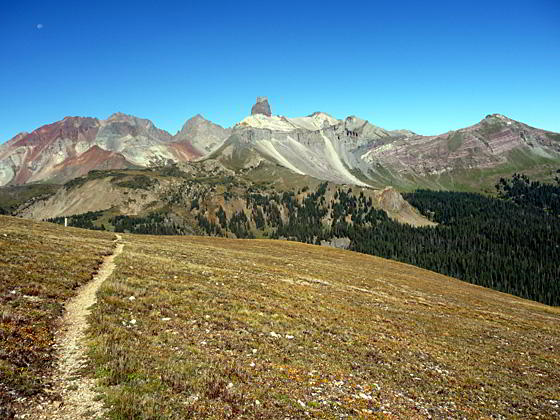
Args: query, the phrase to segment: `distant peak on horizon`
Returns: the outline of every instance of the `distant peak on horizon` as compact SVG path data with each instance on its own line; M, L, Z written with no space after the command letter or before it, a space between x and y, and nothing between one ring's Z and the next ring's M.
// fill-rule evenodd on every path
M205 126L214 126L222 128L221 125L215 123L207 119L201 114L197 112L197 114L190 118L184 123L182 127L177 133L177 135L184 133L196 127Z

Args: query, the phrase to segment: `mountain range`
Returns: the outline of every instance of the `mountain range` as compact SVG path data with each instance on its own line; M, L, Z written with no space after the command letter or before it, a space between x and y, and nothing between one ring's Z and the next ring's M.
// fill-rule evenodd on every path
M153 167L196 160L215 159L234 171L247 170L268 163L282 166L296 173L336 183L378 188L390 185L403 191L423 187L438 189L483 190L490 187L499 176L527 169L538 178L547 177L560 163L560 134L532 127L499 114L489 115L475 125L435 136L423 136L408 130L386 130L356 116L338 119L322 112L296 118L271 115L267 98L259 97L250 115L231 128L224 128L197 115L186 122L180 131L173 135L156 127L151 121L122 113L115 113L105 120L86 117L67 117L60 121L40 127L31 133L20 133L0 147L0 185L18 185L37 182L62 183L86 174L91 170Z

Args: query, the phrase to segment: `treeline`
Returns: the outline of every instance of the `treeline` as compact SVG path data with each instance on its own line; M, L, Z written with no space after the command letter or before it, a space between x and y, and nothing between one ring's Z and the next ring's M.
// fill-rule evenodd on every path
M519 204L510 200L492 198L473 193L439 192L423 190L405 194L405 198L423 214L439 224L434 227L414 227L398 223L390 219L384 211L373 208L371 198L354 194L351 188L337 190L332 200L326 201L326 183L300 201L294 193L248 194L246 203L251 215L250 220L271 238L282 238L316 244L323 240L345 237L351 239L350 249L408 263L490 288L552 305L560 305L560 225L557 218L534 204ZM217 214L222 227L229 227L229 221L221 208Z
M154 186L159 184L159 182L156 178L145 175L134 175L122 181L115 182L121 178L113 178L112 182L114 182L117 186L124 187L132 189L139 189L148 190Z
M362 230L359 236L354 236L352 244L355 250L403 261L480 285L552 305L560 305L560 226L557 218L533 206L522 206L515 203L471 193L439 192L421 190L404 196L410 203L439 224L435 227L417 228L402 225L380 226L373 230Z
M324 228L322 221L329 211L325 205L325 193L327 184L325 183L320 185L316 192L306 196L301 203L292 195L285 194L282 198L282 202L288 210L288 219L287 223L279 223L276 229L271 236L273 238L285 237L303 242L312 243L320 243L321 240L328 239L327 229Z
M197 214L196 219L198 224L208 235L215 236L226 236L228 232L233 233L237 239L253 239L255 236L251 228L249 219L243 210L236 211L228 220L226 213L221 205L216 213L218 224L211 221L201 213ZM257 227L262 221L257 214L255 215ZM262 211L260 215L262 218Z
M515 174L509 179L501 178L496 185L498 196L503 199L512 201L520 205L536 207L556 216L560 216L560 169L556 171L559 175L555 176L556 185L552 184L542 183L538 181L531 181L526 175L520 174Z
M112 217L108 219L109 224L113 226L115 232L120 233L150 234L157 235L183 235L192 233L190 229L186 228L182 223L175 223L167 214L156 212L152 212L145 216L134 216L120 215ZM93 230L106 230L104 223L98 226L94 223L105 213L102 211L95 211L67 217L68 222L68 226L83 228ZM57 217L44 220L46 221L63 225L65 221L65 217Z
M141 234L164 235L183 235L188 233L182 225L174 222L162 213L153 212L145 216L131 216L121 215L110 218L109 221L114 227L115 232L123 232Z
M59 224L64 225L66 219L67 219L68 226L83 228L93 230L105 230L105 225L97 226L93 224L103 213L103 211L96 211L94 212L87 212L82 214L70 216L66 218L65 217L57 217L44 220L46 221Z

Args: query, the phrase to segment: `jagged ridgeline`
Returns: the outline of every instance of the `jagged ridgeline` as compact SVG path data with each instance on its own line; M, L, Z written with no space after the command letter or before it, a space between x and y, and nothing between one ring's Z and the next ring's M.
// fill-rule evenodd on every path
M476 124L435 136L424 136L405 129L387 130L355 115L340 119L325 112L314 112L309 115L296 117L274 115L266 97L258 97L249 115L230 128L224 128L197 115L188 120L175 136L158 128L149 120L117 112L104 121L96 118L72 117L38 128L31 133L20 133L0 147L0 186L45 182L61 184L94 170L143 168L208 159L214 159L235 170L253 167L264 161L283 166L298 174L336 183L383 188L390 185L402 191L412 191L418 188L441 189L474 192L489 192L500 176L510 176L515 172L524 171L541 180L549 180L550 168L556 168L560 162L560 134L532 127L499 114L490 114Z
M177 168L164 168L157 172L160 177L157 183L152 180L143 187L137 183L143 178L137 174L116 177L112 184L128 185L128 200L135 201L137 197L168 184L167 176L174 180L160 196L165 198L165 205L147 205L140 215L117 214L116 208L69 217L69 223L75 226L147 234L198 234L236 238L261 238L284 239L314 244L337 246L408 263L480 285L553 305L560 305L560 272L557 262L560 258L558 213L553 211L560 196L560 186L533 182L519 175L499 181L500 199L473 193L418 191L403 195L424 217L424 224L413 218L403 218L403 203L397 218L389 206L379 206L386 196L370 189L323 183L280 190L267 183L256 183L242 177L233 177L224 172L188 174ZM63 217L52 220L63 224Z

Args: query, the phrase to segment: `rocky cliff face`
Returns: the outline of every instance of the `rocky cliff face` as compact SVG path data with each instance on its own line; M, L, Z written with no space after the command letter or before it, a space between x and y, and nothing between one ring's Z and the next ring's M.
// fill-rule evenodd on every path
M85 152L96 137L101 125L99 120L92 118L67 117L60 121L44 126L30 133L21 133L0 148L0 185L10 184L21 184L46 179L50 177L55 166L59 165L67 159Z
M258 162L257 156L279 164L299 174L309 175L313 177L338 183L368 186L367 171L368 165L359 157L373 145L392 140L393 134L364 120L353 116L342 120L338 120L325 113L317 112L306 117L290 118L279 116L268 117L264 115L253 115L246 118L234 127L231 137L224 143L223 147L209 156L243 169ZM239 159L244 156L245 160Z
M271 112L270 105L269 105L267 97L257 97L256 102L253 106L251 110L251 115L261 114L265 115L269 117L271 116Z
M39 181L63 182L86 173L93 169L118 169L135 166L140 167L164 165L170 162L182 162L198 158L210 151L226 138L229 131L198 116L190 120L175 137L158 128L149 120L121 113L115 113L106 120L78 117L67 117L62 120L39 128L31 133L21 133L0 147L0 185L15 185Z
M100 121L100 128L94 140L89 146L95 145L106 151L121 153L129 163L138 166L151 166L163 164L167 162L176 160L175 154L168 144L172 137L170 134L155 127L151 121L120 113L112 114L107 120Z
M374 170L379 167L389 169L396 178L409 176L431 178L445 176L459 171L486 170L509 166L523 168L524 164L528 168L542 163L560 161L560 135L531 127L498 114L488 116L479 123L469 127L437 136L425 136L405 134L382 144L373 145L360 157Z
M492 185L496 178L502 175L510 175L517 170L538 169L544 171L560 164L560 135L531 127L498 114L489 115L479 123L469 127L437 136L421 136L407 130L387 131L355 116L337 120L323 113L315 113L307 117L291 118L258 114L246 118L235 126L231 136L224 144L222 157L219 150L211 156L234 166L246 167L265 159L290 169L295 172L334 182L382 188L390 184L401 189L427 188L481 190L483 185Z

